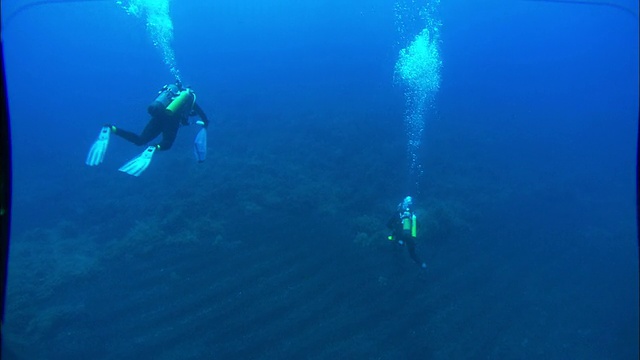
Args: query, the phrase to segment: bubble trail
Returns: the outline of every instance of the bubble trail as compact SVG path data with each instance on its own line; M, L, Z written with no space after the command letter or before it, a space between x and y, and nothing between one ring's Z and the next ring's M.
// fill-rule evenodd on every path
M422 29L405 48L401 49L395 67L395 79L406 86L405 93L406 103L405 124L407 135L407 150L410 163L410 173L412 178L416 183L422 172L418 157L418 153L422 140L425 124L425 117L432 113L434 99L440 87L442 62L440 57L439 36L440 21L436 19L435 12L439 1L431 1L427 5L416 8L414 1L396 3L396 16L398 31L403 42L407 37L408 29L418 23Z
M171 44L173 37L173 24L169 12L169 4L170 0L128 0L126 1L117 1L117 3L125 9L129 14L146 20L146 26L154 45L161 51L164 62L168 67L170 71L177 81L181 81L181 77L176 63L174 51Z

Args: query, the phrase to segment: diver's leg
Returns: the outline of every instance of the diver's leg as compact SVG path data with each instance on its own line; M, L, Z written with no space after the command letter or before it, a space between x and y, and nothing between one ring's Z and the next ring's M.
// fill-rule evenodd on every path
M407 238L406 241L408 251L410 256L412 260L423 267L426 267L426 264L421 261L417 255L416 250L416 244L414 239L412 238Z
M180 125L178 119L168 118L165 123L164 128L162 132L162 140L159 144L159 150L167 150L171 148L176 138L178 130Z
M138 135L132 132L116 127L112 125L112 132L117 135L139 146L146 145L150 141L159 135L162 131L162 122L159 118L153 117L148 123L140 135Z

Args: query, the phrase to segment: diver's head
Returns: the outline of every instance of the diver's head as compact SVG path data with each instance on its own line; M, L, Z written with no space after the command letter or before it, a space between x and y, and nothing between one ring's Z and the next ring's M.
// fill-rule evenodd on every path
M401 212L410 211L410 209L412 205L412 197L410 196L408 196L404 198L402 202L398 204L398 211Z
M169 84L164 86L163 90L166 91L170 92L171 95L174 96L178 94L181 90L182 89L181 84L175 83L177 84Z
M403 201L402 205L403 209L409 209L412 205L412 197L410 196L406 196Z

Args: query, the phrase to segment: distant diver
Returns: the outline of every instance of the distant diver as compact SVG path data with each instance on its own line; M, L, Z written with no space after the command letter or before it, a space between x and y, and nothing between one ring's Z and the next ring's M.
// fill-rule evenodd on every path
M420 260L416 253L417 223L416 215L412 209L413 201L411 196L407 196L398 206L396 213L389 219L387 226L393 233L387 238L392 241L396 241L400 245L406 245L411 259L424 269L426 269L426 263Z
M146 145L152 140L162 134L162 141L157 144L148 146L144 152L124 165L118 170L134 176L138 176L147 169L152 159L153 154L158 150L162 151L169 150L176 138L179 127L189 125L189 117L197 115L200 119L195 123L203 127L196 136L194 144L194 151L198 162L202 162L206 159L207 137L207 129L209 122L204 112L196 102L196 96L192 89L183 87L178 81L176 84L165 85L160 91L158 95L148 108L151 118L140 135L117 127L111 124L105 124L102 128L98 138L91 148L85 163L90 166L96 166L102 163L109 143L110 135L114 134L139 146Z

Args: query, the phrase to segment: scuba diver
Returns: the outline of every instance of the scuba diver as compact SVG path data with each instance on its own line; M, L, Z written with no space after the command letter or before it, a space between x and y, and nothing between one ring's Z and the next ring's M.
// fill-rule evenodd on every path
M411 258L424 269L426 269L426 264L420 260L416 253L416 244L415 240L417 236L416 217L415 213L411 208L413 204L411 196L407 196L398 206L397 212L390 219L387 224L387 226L393 233L387 238L392 241L397 240L399 245L406 245Z
M85 163L90 166L97 166L103 161L109 142L110 134L114 134L140 146L145 145L162 133L162 140L154 145L149 145L143 153L119 168L119 171L138 177L149 165L156 150L164 151L170 149L175 139L180 126L190 125L189 117L197 115L200 119L195 123L203 127L196 136L194 144L194 151L198 162L202 162L206 159L207 135L206 131L209 122L204 112L196 102L196 95L190 87L183 88L179 81L174 84L166 85L160 90L158 95L148 108L151 118L140 135L117 127L111 124L106 124L102 127L98 139L91 148Z

